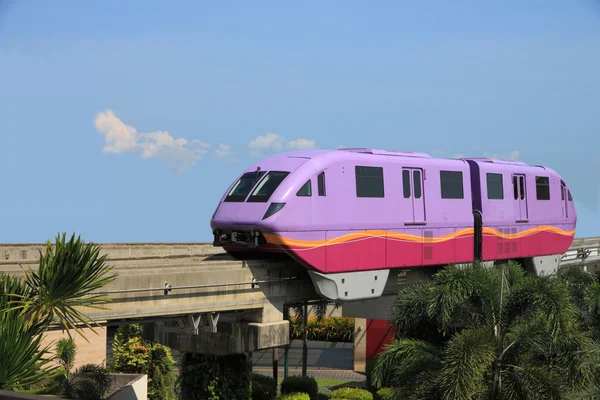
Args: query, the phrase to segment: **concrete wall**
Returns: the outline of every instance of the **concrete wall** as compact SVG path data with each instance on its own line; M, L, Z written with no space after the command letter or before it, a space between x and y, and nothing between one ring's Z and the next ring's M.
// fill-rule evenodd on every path
M146 374L112 374L110 375L112 386L114 391L107 396L107 400L147 400L147 394L148 378Z
M87 341L75 331L71 331L71 334L77 347L75 358L75 363L74 368L77 368L85 364L90 363L106 366L106 340L107 342L106 326L94 327L95 334L90 328L81 328L88 341ZM44 338L42 342L42 346L50 345L49 349L52 354L56 354L55 351L57 342L63 338L68 338L68 334L59 330L51 330L44 333Z

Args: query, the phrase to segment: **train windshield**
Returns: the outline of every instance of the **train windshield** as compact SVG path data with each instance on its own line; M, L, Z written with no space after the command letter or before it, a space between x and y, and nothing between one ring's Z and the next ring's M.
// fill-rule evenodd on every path
M281 171L269 171L263 180L259 183L250 196L247 201L250 202L267 202L273 193L281 183L289 174L289 172Z
M264 171L255 171L249 172L243 174L241 178L238 180L224 200L226 202L244 202L246 198L252 189L258 181L262 178L265 173Z

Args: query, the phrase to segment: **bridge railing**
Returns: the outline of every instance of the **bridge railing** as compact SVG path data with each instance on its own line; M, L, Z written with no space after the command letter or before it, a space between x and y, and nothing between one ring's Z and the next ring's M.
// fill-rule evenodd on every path
M600 237L588 237L586 238L580 238L574 239L568 251L563 256L561 260L561 264L571 264L584 263L591 264L596 263L600 264Z

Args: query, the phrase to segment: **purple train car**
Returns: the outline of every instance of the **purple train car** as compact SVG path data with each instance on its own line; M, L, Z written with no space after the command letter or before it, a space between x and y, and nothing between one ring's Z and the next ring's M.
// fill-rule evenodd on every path
M522 162L480 158L450 159L432 158L429 154L362 149L319 150L282 153L264 159L247 169L225 192L211 220L215 246L221 246L234 257L264 256L270 253L285 253L306 267L318 292L329 299L354 300L380 297L391 269L424 266L439 266L477 261L490 263L512 259L531 266L538 272L555 270L573 240L576 224L576 213L569 188L557 173L548 167L528 165Z

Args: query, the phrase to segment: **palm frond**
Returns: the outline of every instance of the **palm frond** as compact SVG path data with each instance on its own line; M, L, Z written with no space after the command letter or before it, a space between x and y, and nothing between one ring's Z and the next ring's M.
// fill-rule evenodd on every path
M475 328L456 333L447 344L442 357L442 367L440 373L440 385L444 393L444 398L449 399L462 400L473 399L485 389L484 377L491 369L496 356L493 335L485 328Z
M436 318L439 324L441 330L445 335L451 330L453 318L456 314L457 310L461 310L470 299L480 293L483 287L482 282L487 272L485 268L477 264L470 264L462 267L453 265L446 268L437 273L434 277L433 291L428 308L428 314L430 318Z
M65 391L66 396L71 399L88 400L102 400L109 389L111 384L108 370L101 366L94 364L86 364L75 370L66 386Z
M51 367L47 365L55 358L49 355L49 346L42 347L43 336L26 324L23 316L12 314L1 314L0 319L0 390L31 391L27 388L41 383L58 373L58 366Z
M53 248L48 246L44 255L40 250L40 259L37 271L25 270L25 282L31 293L30 297L23 296L20 300L15 300L13 309L20 309L30 320L37 321L55 317L71 337L69 329L73 329L87 340L84 334L78 326L83 325L93 330L88 318L77 308L83 307L102 308L98 305L108 302L105 296L90 294L113 280L117 275L109 275L112 268L106 265L106 255L100 256L100 247L91 243L87 244L73 234L68 242L65 234L56 237L56 242Z
M553 338L557 337L561 331L567 329L568 325L576 319L577 311L571 301L570 295L565 285L561 282L551 276L528 276L523 279L523 283L513 290L506 304L503 314L503 328L508 329L521 320L525 318L530 318L538 313L542 313L547 321L548 327Z
M386 347L377 360L371 375L371 383L376 387L402 386L404 391L408 392L415 388L419 385L419 375L423 373L433 372L441 367L441 362L440 355L441 349L423 340L407 339L403 339L394 342Z

